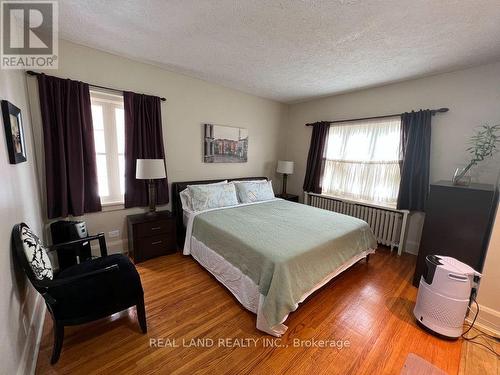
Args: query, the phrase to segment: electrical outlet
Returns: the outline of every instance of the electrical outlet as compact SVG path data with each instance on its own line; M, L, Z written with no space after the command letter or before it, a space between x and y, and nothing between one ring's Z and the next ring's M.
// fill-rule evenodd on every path
M112 230L114 231L109 231L108 234L109 238L116 238L120 236L120 230Z

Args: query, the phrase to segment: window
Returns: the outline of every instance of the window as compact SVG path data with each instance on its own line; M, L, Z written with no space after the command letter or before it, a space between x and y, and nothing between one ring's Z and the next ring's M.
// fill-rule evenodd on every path
M400 117L388 118L336 124L330 126L327 143L327 149L325 171L323 178L323 184L322 193L358 200L389 205L396 205L400 180L399 159Z
M124 136L124 115L123 96L110 94L104 92L91 90L91 103L95 145L98 177L99 193L102 204L111 203L122 203L124 194L124 175L125 171L124 156L125 143Z

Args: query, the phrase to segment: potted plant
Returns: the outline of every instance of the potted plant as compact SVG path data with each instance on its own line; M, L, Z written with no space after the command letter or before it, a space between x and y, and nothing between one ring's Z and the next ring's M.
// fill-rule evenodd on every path
M493 156L500 142L500 124L492 126L486 125L481 126L469 140L469 146L467 150L471 156L471 160L465 168L457 168L453 178L453 184L458 185L469 185L471 181L470 173L470 169L479 163Z

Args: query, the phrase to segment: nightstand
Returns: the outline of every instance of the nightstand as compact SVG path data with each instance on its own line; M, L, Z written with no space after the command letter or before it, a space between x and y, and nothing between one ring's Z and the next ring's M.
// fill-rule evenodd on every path
M128 229L129 256L137 263L156 257L173 253L177 251L176 238L176 225L174 215L169 211L157 211L154 215L147 214L127 215Z
M285 200L294 202L298 202L298 195L288 194L289 193L285 194L276 194L276 197L279 198L285 199Z

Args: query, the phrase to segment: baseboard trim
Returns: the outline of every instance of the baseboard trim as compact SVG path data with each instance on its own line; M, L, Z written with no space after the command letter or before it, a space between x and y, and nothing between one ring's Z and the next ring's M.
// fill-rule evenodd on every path
M28 373L30 374L35 374L38 358L40 347L45 319L46 312L47 308L44 300L41 297L42 303L42 310L39 319L39 326L36 340L34 354L31 365L31 372Z
M46 306L42 297L38 294L36 298L34 312L33 312L29 330L17 372L18 375L35 374L38 356L43 329L46 310Z
M500 312L490 308L483 305L479 305L479 314L474 325L481 330L487 333L496 337L500 337L500 332L497 327L500 327ZM470 325L476 313L475 306L472 306L471 310L467 316L466 320Z

